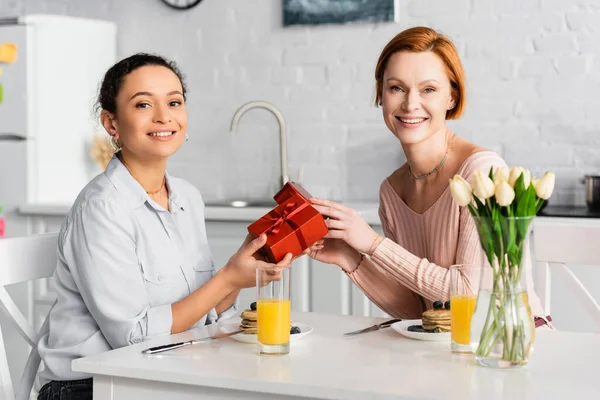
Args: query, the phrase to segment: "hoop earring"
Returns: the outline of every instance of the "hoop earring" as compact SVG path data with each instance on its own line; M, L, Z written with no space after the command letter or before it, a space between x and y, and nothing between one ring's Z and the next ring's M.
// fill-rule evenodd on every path
M185 141L186 142L188 142L189 138L187 133L186 132Z
M118 141L118 139L116 139L115 140L114 135L110 135L110 137L109 141L112 148L115 152L117 152L121 151L122 147L122 146Z

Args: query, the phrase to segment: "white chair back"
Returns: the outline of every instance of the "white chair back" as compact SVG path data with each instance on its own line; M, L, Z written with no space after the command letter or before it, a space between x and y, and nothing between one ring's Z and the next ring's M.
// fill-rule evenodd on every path
M534 227L533 237L534 241L534 250L537 263L536 268L536 289L546 313L550 313L551 266L553 271L562 274L561 281L567 284L600 327L600 306L595 298L590 293L568 266L568 264L577 264L589 266L600 266L600 220L549 218L537 218Z
M6 400L25 400L29 398L41 360L37 350L37 344L41 336L48 331L48 318L44 321L40 332L36 332L32 325L23 315L6 290L7 285L51 277L57 265L57 233L23 237L0 239L0 309L5 314L19 334L32 348L18 387L13 386L9 370L8 361L4 341L0 330L0 393Z

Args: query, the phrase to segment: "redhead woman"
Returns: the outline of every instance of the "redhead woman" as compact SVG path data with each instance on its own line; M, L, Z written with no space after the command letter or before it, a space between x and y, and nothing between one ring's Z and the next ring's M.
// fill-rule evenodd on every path
M474 264L482 260L477 230L467 208L462 208L452 199L448 180L458 173L468 181L477 170L489 171L490 167L507 167L500 155L467 141L448 128L447 120L458 119L464 112L466 105L464 71L454 44L445 36L427 27L416 27L401 32L385 46L375 67L376 105L382 107L383 121L397 140L408 160L381 183L379 214L386 237L379 236L356 211L341 204L321 199L313 199L314 205L326 216L330 231L324 239L311 248L311 257L322 262L338 265L373 302L390 315L401 318L420 318L423 311L432 307L433 301L449 299L449 266L453 264ZM531 262L528 258L526 267L528 298L538 326L546 321L538 296L533 291Z

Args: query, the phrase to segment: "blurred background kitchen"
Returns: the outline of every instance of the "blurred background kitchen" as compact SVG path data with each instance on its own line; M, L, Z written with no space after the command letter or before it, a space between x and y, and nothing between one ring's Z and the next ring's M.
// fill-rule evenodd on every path
M466 71L468 94L466 115L449 125L456 134L499 153L509 165L523 165L539 176L548 169L557 173L557 187L549 206L569 206L560 212L599 216L586 210L584 175L600 172L600 2L594 0L411 0L391 1L321 1L337 7L344 2L337 17L354 19L353 6L366 2L377 17L352 23L285 24L283 5L310 8L311 0L203 0L187 10L177 10L165 4L168 0L0 0L0 45L15 16L39 34L34 42L28 38L18 50L21 63L2 64L0 82L5 87L0 113L0 171L0 205L4 205L7 236L56 230L80 187L101 171L89 154L95 137L105 135L93 113L95 91L102 72L117 60L139 51L159 53L176 61L188 78L189 140L170 161L169 172L193 183L205 198L209 242L219 268L242 242L246 226L268 209L259 207L236 208L227 206L232 198L262 204L277 191L285 168L291 180L299 181L314 195L354 204L374 227L380 230L377 214L378 189L382 180L405 161L400 146L382 122L381 110L374 107L374 67L381 49L395 34L411 26L426 25L445 33L456 43ZM297 310L366 315L380 313L338 269L305 260L294 268L293 306ZM553 282L553 316L559 329L597 330L578 304L558 282ZM51 283L12 294L21 296L28 318L42 316L53 301ZM280 109L284 126L266 109L252 109L242 116L235 132L231 131L232 118L241 105L259 99ZM584 268L574 270L592 293L600 294L600 278ZM87 19L65 22L62 30L49 27L39 13ZM15 121L16 112L26 113L27 127L20 133L6 121ZM11 81L14 94L17 76L28 87L18 96L10 96ZM280 134L287 140L287 162L281 163ZM253 290L242 295L243 304L254 297ZM170 0L181 5L187 0Z
M280 108L287 122L289 178L301 181L314 195L341 200L377 201L379 183L403 161L401 150L382 122L380 110L372 106L374 93L373 74L377 56L386 42L404 28L424 24L444 32L454 40L462 57L469 86L467 112L461 120L450 123L457 134L500 153L509 165L520 164L539 173L549 168L558 174L557 190L551 203L585 205L584 188L579 182L583 175L600 170L599 66L600 4L595 0L454 0L450 1L420 0L397 1L396 22L283 26L282 0L204 0L190 10L176 11L159 0L0 0L0 17L45 13L115 21L118 27L117 59L139 51L160 53L177 61L188 78L189 141L168 166L173 174L184 177L199 188L207 201L232 198L268 198L276 188L279 160L277 124L271 113L254 111L245 115L236 133L229 132L232 115L241 104L253 100L264 100ZM67 102L62 108L64 123L68 123L72 109ZM92 126L81 137L89 140L94 130ZM92 99L70 99L91 106Z

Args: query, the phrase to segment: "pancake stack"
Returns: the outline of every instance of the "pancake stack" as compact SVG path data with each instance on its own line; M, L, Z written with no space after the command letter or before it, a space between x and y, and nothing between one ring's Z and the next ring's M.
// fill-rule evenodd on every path
M242 329L244 334L257 334L257 311L255 310L247 309L242 312L241 316L242 320L241 322L240 329Z
M422 326L426 331L439 333L442 332L451 332L451 313L449 309L438 308L425 311L422 315Z
M257 302L253 302L250 306L250 308L243 311L240 316L242 319L240 327L244 334L257 334L258 329L256 303ZM296 326L290 326L290 334L296 334L301 333L300 327Z

